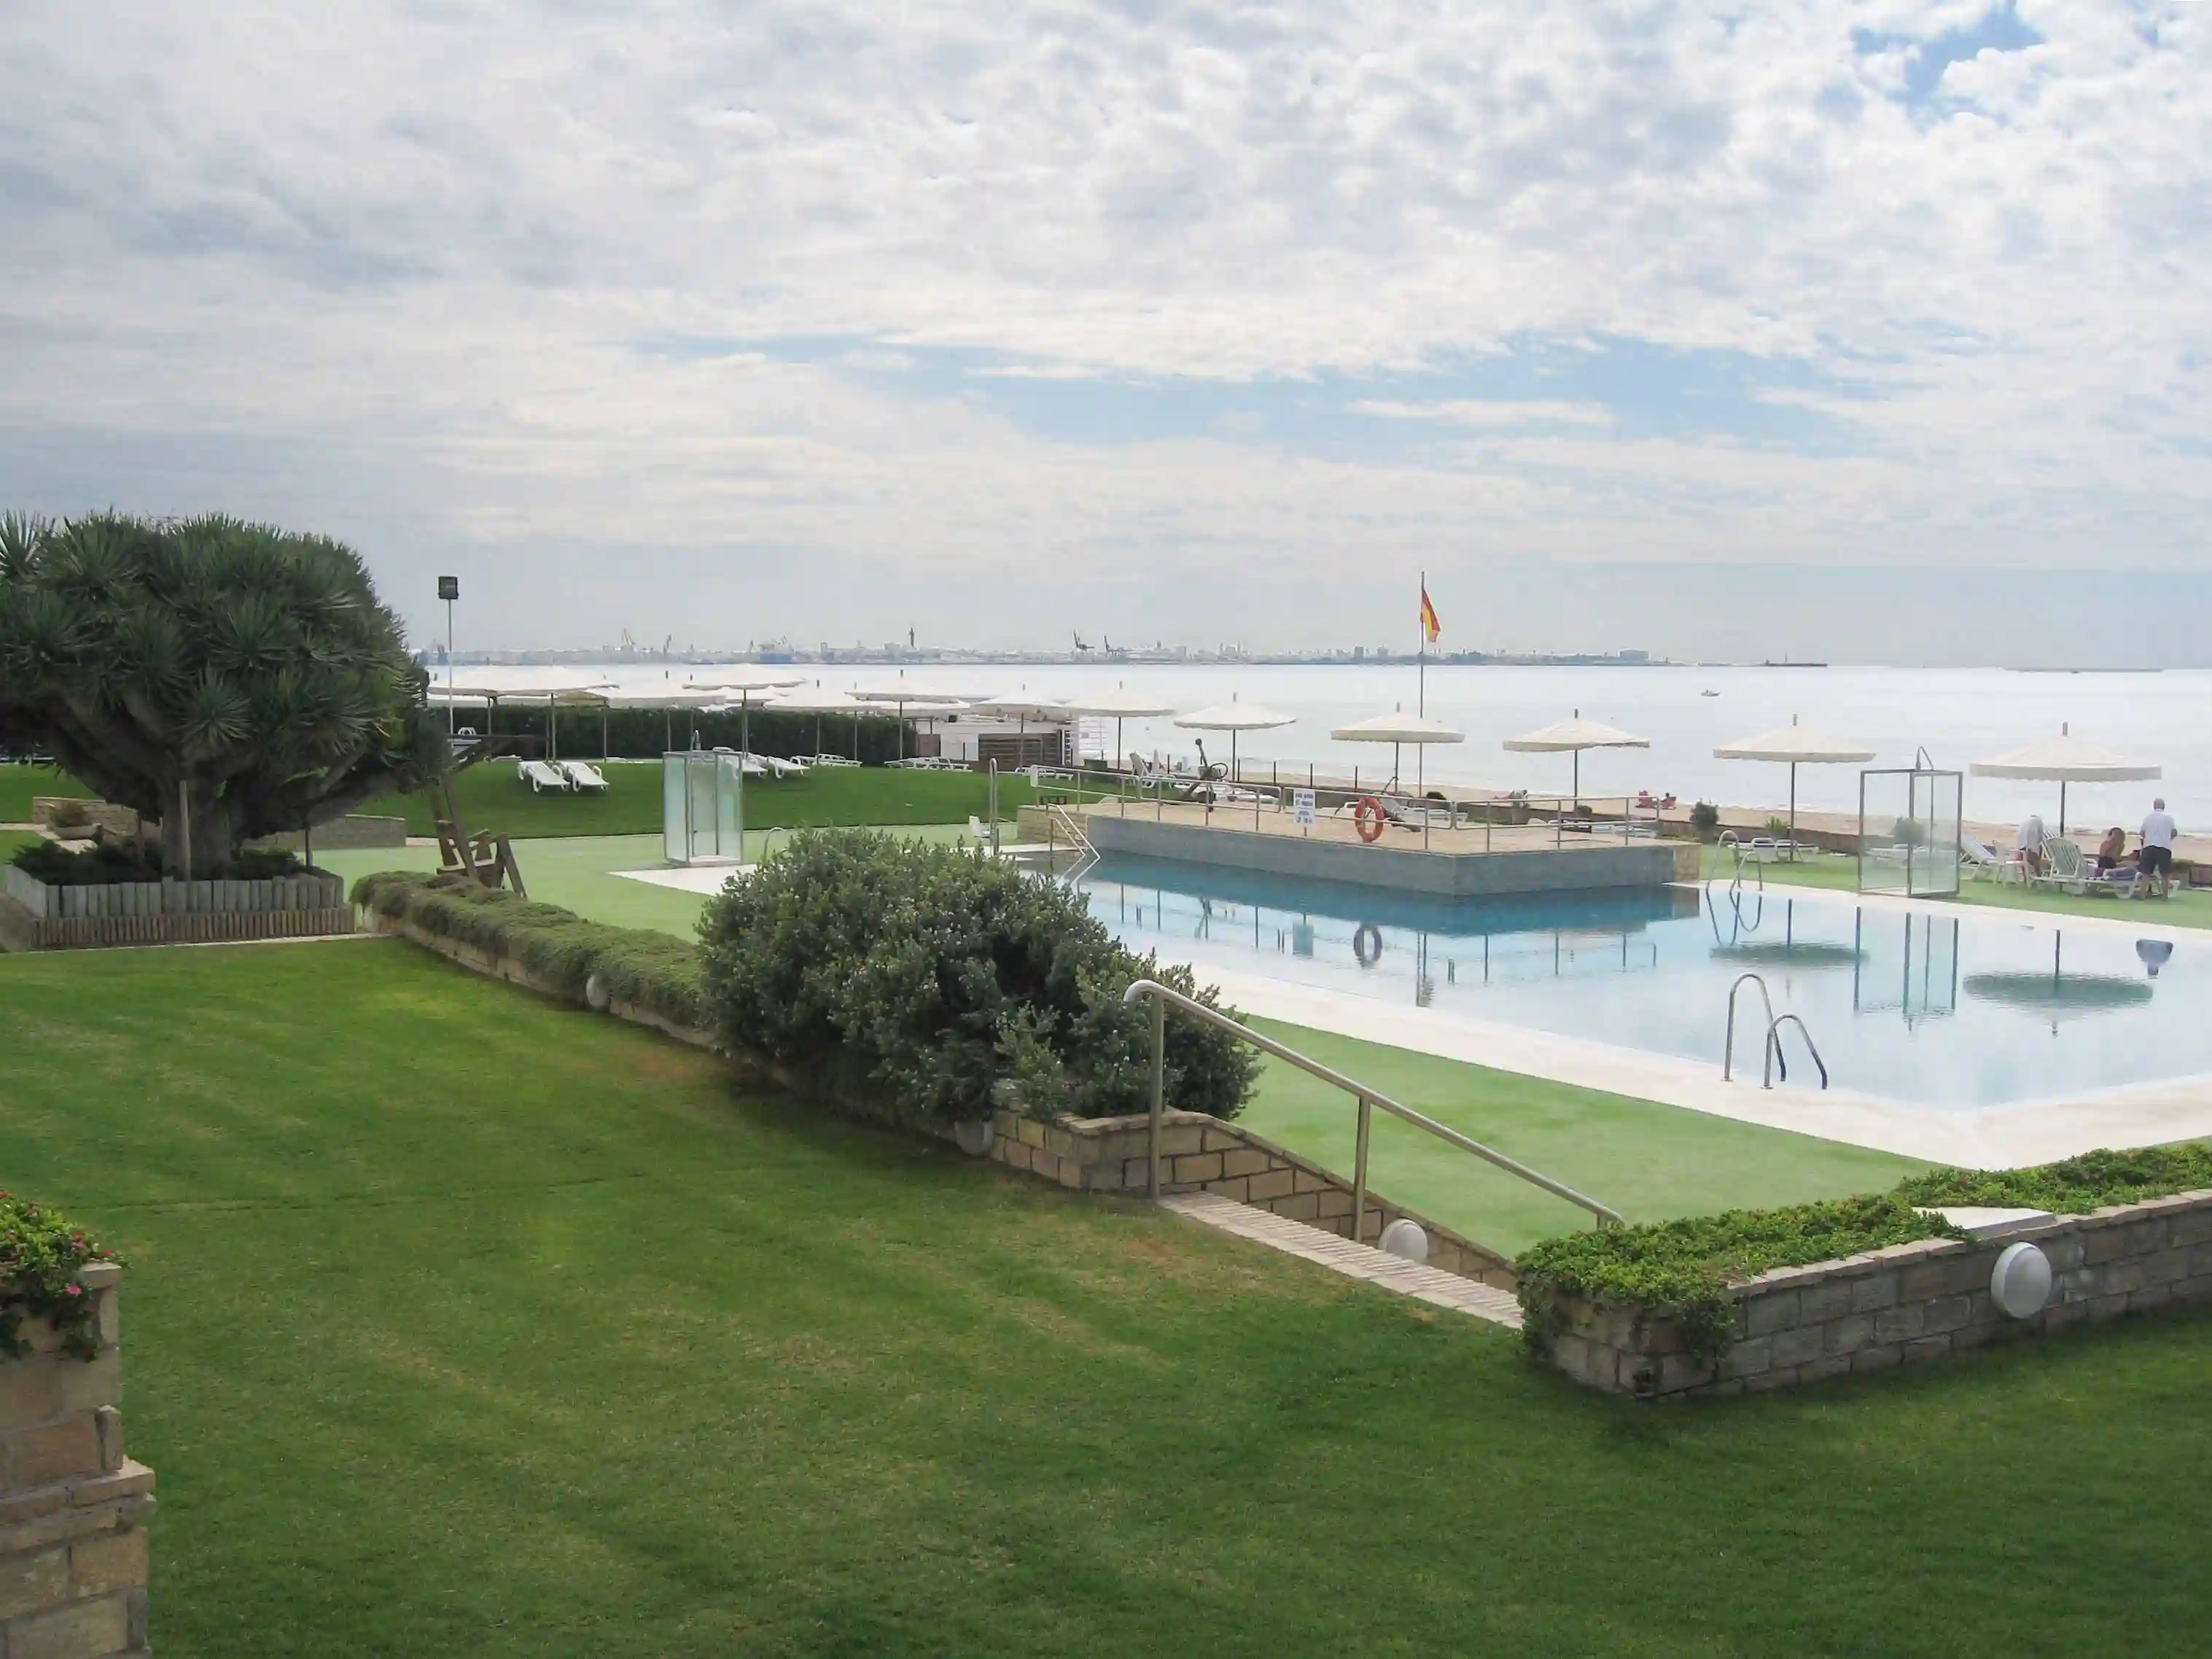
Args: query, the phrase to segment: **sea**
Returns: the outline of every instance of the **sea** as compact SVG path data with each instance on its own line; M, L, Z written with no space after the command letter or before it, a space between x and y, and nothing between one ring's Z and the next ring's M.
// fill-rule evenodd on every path
M2070 727L2074 734L2164 769L2160 781L2068 787L2068 825L2136 824L2160 793L2186 830L2212 830L2212 670L2130 672L1818 666L1428 665L1406 661L1343 665L953 665L905 667L810 664L790 665L809 692L908 688L970 698L1026 696L1064 701L1122 690L1187 712L1235 700L1291 717L1289 726L1242 734L1237 752L1246 775L1388 775L1390 748L1333 741L1330 730L1373 714L1418 708L1466 732L1464 742L1403 755L1403 780L1439 783L1564 795L1571 785L1570 756L1507 752L1504 739L1579 714L1650 739L1648 749L1587 751L1580 763L1584 798L1650 792L1733 806L1782 810L1789 790L1784 766L1715 758L1714 748L1793 721L1875 750L1874 767L1933 766L1966 772L1971 763ZM629 693L662 692L714 677L712 665L634 661L551 667L459 667L460 685L519 690L597 684ZM2057 785L1967 776L1964 814L1969 821L2011 824L2033 810L2056 825ZM1184 731L1166 718L1124 721L1120 739L1129 750L1163 759L1193 759L1200 737L1211 758L1228 758L1228 734ZM1801 811L1857 812L1859 765L1800 766L1796 796ZM1115 742L1111 720L1090 726L1094 745Z

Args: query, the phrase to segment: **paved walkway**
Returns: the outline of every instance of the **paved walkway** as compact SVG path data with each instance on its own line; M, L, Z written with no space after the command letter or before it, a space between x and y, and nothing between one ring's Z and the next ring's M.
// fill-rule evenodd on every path
M1432 1305L1518 1330L1522 1313L1514 1295L1433 1267L1419 1266L1326 1231L1217 1194L1199 1193L1163 1197L1160 1206L1202 1224L1320 1265L1339 1273Z

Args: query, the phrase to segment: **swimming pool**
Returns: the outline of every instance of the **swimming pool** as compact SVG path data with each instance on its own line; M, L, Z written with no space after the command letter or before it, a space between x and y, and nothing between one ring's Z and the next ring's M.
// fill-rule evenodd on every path
M1102 861L1081 880L1094 914L1132 947L1222 972L1264 977L1711 1065L1718 1077L1729 987L1746 971L1765 978L1778 1012L1800 1015L1817 1042L1836 1089L1931 1109L1969 1109L2081 1097L2124 1087L2212 1073L2212 950L2148 925L2142 938L2113 925L1863 903L1844 895L1668 887L1453 901L1156 860L1119 858ZM1748 988L1740 1006L1737 1073L1759 1072L1759 1026ZM1791 1090L1818 1085L1793 1035L1789 1040ZM2114 902L2114 919L2130 921L2136 908Z

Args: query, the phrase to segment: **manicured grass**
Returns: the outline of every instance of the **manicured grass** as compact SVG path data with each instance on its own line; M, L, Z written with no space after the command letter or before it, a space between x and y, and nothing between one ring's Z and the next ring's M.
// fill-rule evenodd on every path
M32 799L36 796L89 798L93 793L69 775L52 768L14 763L0 763L0 823L23 823L30 820Z
M2186 1515L2212 1478L2212 1444L2194 1407L2212 1352L2212 1319L2182 1316L1790 1395L1662 1411L1595 1395L1528 1366L1514 1339L1158 1216L737 1094L710 1059L380 943L0 958L11 1048L0 1111L10 1188L63 1205L131 1257L124 1304L131 1450L160 1470L152 1636L171 1659L425 1654L565 1656L1492 1653L1535 1656L2167 1653L2200 1620L2212 1572Z
M978 774L863 768L818 768L799 780L748 781L744 799L747 828L962 823L988 808L989 780ZM494 760L463 770L457 777L458 804L471 830L494 830L518 837L660 834L663 823L663 769L658 763L607 763L600 767L611 787L602 794L536 793L520 778L514 763ZM362 806L363 813L407 817L410 835L434 835L433 813L424 797L390 797ZM1000 780L1000 811L1008 817L1031 798L1025 781L1005 776Z
M0 830L0 864L4 864L11 860L15 854L24 847L39 843L43 838L34 832L24 831Z
M1878 1152L1272 1022L1254 1022L1291 1046L1639 1221L1887 1190L1927 1165ZM1588 1212L1378 1111L1370 1138L1370 1182L1376 1190L1494 1249L1513 1253L1544 1237L1589 1224ZM1349 1174L1355 1158L1356 1107L1350 1097L1282 1062L1270 1060L1243 1121L1260 1133Z
M2166 900L2127 901L2112 896L2079 896L1971 879L1963 883L1954 902L1966 906L2061 915L2080 915L2115 916L2179 927L2212 927L2212 890L2175 886ZM1766 882L1856 893L1857 886L1857 861L1846 856L1824 855L1805 862L1770 864L1765 866ZM1705 878L1733 877L1735 860L1717 848L1708 848L1701 863ZM1747 872L1747 886L1753 882Z
M517 849L517 861L530 896L599 921L623 927L654 927L692 939L705 897L622 878L613 872L664 867L662 841L657 835L535 839ZM435 870L440 858L434 846L318 854L316 863L351 882L364 874L387 870ZM929 840L966 840L965 824L881 825L895 833ZM746 836L746 857L753 860L787 842L787 835L763 830Z

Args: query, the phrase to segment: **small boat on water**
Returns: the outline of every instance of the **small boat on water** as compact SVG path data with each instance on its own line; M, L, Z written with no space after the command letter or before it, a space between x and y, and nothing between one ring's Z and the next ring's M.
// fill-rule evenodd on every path
M1717 690L1707 689L1701 691L1701 697L1711 698L1717 697L1721 695Z

